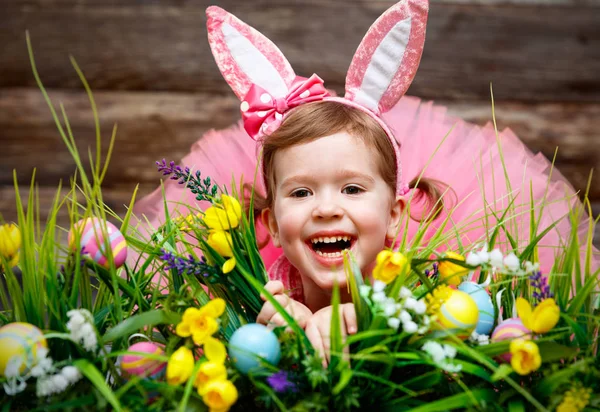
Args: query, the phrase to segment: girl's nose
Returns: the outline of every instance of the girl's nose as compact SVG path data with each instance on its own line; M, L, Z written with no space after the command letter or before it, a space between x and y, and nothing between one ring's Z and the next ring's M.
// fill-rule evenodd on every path
M313 218L319 219L330 218L340 218L343 214L343 208L333 199L321 199L318 203L313 210Z

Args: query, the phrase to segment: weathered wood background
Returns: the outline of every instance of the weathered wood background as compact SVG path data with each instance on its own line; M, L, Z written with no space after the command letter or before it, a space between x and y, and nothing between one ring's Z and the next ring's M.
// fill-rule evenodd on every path
M28 185L34 166L42 198L50 198L60 180L67 181L75 169L33 78L25 44L25 30L29 30L40 75L53 101L64 104L80 149L92 144L95 138L89 102L68 57L74 55L95 94L104 138L109 139L113 124L118 124L117 144L103 189L107 203L122 213L137 182L142 195L157 187L160 178L152 163L161 158L179 160L207 129L225 127L239 118L237 101L220 75L207 45L204 9L213 2L238 15L277 42L299 75L318 73L330 86L341 93L346 70L353 54L367 28L394 0L217 0L210 3L204 0L1 0L0 15L0 212L6 220L15 219L13 173L16 169L19 184ZM421 66L409 93L449 106L451 113L482 125L491 119L489 83L493 83L499 127L511 127L531 149L552 157L556 146L560 146L556 165L577 189L584 189L591 169L600 165L600 0L431 0L426 46ZM590 191L596 214L600 213L600 185L597 178Z

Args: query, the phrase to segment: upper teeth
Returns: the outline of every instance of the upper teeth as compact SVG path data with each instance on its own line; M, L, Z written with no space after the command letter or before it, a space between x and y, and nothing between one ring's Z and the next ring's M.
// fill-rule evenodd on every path
M348 241L350 240L350 236L335 236L331 237L320 237L311 239L311 242L314 243L320 242L325 243L333 243L337 241Z

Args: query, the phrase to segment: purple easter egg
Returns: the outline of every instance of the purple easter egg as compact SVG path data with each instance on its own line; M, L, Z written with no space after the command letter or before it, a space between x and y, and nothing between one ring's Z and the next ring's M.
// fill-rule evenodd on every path
M491 336L491 342L498 342L506 340L511 340L519 338L526 339L531 339L532 337L531 331L524 326L520 318L509 318L500 323L494 330ZM502 355L499 358L509 363L513 355L510 352Z

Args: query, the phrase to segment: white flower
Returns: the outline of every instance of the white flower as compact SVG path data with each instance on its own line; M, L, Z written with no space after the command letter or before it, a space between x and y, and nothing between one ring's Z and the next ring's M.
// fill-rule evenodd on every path
M428 330L429 329L428 326L421 326L417 331L417 333L421 335L425 334Z
M95 352L97 349L97 338L95 329L93 325L93 318L90 312L85 309L70 310L67 314L70 318L69 322L67 324L67 328L71 331L70 335L72 340L83 345L84 349L90 352Z
M478 254L479 259L481 263L488 263L490 259L490 254L487 250L487 245L485 250L481 250Z
M417 332L418 328L418 325L414 322L410 321L408 322L404 322L403 325L403 330L406 332L411 334Z
M438 342L432 341L428 341L423 345L422 350L429 354L433 358L434 362L438 363L442 362L445 358L445 353L443 348Z
M6 365L4 372L4 376L8 379L20 377L20 369L23 363L23 357L20 355L15 355L10 358Z
M478 336L477 340L480 346L481 345L485 345L489 344L489 336L484 334Z
M520 266L520 262L518 258L514 253L510 253L509 255L504 258L503 262L506 267L511 271L515 272L519 270Z
M502 252L498 249L497 248L490 252L490 264L494 267L498 268L502 268L503 266L503 257Z
M374 292L372 296L372 301L376 303L381 303L385 301L387 297L384 292Z
M36 393L38 397L44 397L49 395L52 393L51 388L52 390L51 384L52 386L51 380L48 378L37 379Z
M411 291L407 288L403 286L402 286L399 293L399 297L402 299L405 299L413 296Z
M397 312L397 307L395 302L391 298L391 303L388 299L384 304L383 309L385 317L389 317L393 315Z
M69 382L62 374L58 373L60 374L56 374L51 377L54 388L56 393L60 393L64 391L69 385Z
M65 366L61 371L62 376L71 384L75 383L81 379L82 377L81 373L78 368L77 368L73 366Z
M408 312L402 310L399 316L400 321L403 323L411 322L412 321L412 317L411 316Z
M467 265L474 266L478 266L481 264L481 260L478 254L474 252L471 252L467 257L465 262Z
M390 317L392 318L389 318L387 323L389 327L395 330L399 329L400 321L398 318Z
M8 382L3 383L3 387L6 394L10 396L13 396L25 390L26 386L26 382L22 379L18 378L13 378L6 381Z
M378 280L375 280L373 284L373 291L377 293L378 292L383 292L386 286L387 285L383 282Z
M46 375L54 369L52 359L47 357L42 358L38 359L37 363L31 370L31 375L35 377L41 377Z
M528 272L535 272L539 270L539 263L533 263L529 261L525 261L524 264L525 270Z
M411 297L407 298L404 304L405 308L410 310L414 310L414 309L417 304L417 300Z
M456 373L461 371L463 366L459 364L455 364L446 360L441 362L439 365L443 369L450 373Z
M447 358L453 358L456 356L457 352L456 348L450 345L446 344L443 345L443 346L445 354Z
M414 310L415 313L419 315L421 315L425 313L427 309L427 305L426 304L423 300L419 300L415 305Z
M367 285L360 285L359 288L359 292L360 296L366 299L367 299L370 293L371 289L371 287Z

